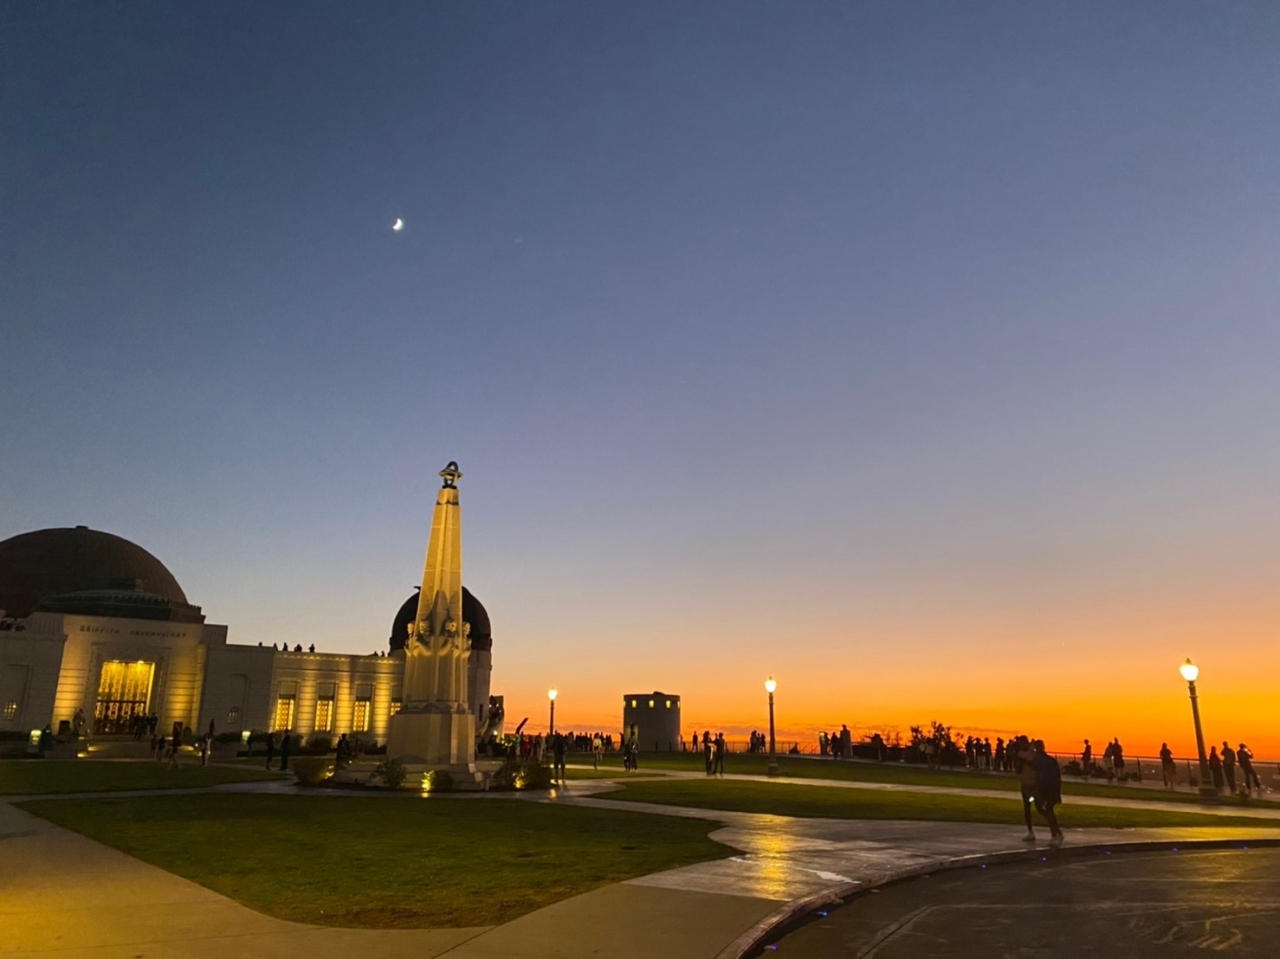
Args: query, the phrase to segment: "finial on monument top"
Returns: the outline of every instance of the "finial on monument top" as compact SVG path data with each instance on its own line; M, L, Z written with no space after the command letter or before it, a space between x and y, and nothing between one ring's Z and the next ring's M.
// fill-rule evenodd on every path
M450 461L445 468L439 474L443 479L443 489L456 488L456 481L464 476L459 469L456 461Z

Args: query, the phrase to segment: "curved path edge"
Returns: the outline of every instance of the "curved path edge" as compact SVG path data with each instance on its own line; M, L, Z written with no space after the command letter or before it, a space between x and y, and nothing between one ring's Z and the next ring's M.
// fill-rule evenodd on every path
M966 855L898 868L871 882L849 881L786 903L745 931L716 955L714 959L744 959L786 928L825 906L844 905L851 898L907 880L937 873L972 867L1047 858L1074 858L1116 852L1176 851L1187 848L1203 850L1217 849L1280 848L1280 838L1229 839L1138 840L1070 846L1054 849L1035 848L996 853Z

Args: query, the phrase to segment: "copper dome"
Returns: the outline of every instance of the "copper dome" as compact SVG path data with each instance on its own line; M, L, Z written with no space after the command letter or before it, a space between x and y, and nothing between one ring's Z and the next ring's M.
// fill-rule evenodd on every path
M463 620L471 625L472 649L480 651L491 649L492 641L490 622L487 612L482 604L464 586L462 608ZM419 589L404 602L394 618L389 644L391 650L401 649L405 646L409 626L414 620L417 614Z
M26 617L37 608L41 600L51 596L97 590L132 590L186 605L188 600L176 579L158 559L141 547L116 535L79 526L74 528L52 528L21 534L0 542L0 607L8 617Z

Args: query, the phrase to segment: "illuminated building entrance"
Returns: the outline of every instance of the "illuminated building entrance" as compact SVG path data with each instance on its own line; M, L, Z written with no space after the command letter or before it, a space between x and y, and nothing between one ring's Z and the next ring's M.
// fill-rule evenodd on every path
M94 716L94 731L100 734L123 733L131 732L135 717L147 716L155 667L153 663L109 661L103 663Z

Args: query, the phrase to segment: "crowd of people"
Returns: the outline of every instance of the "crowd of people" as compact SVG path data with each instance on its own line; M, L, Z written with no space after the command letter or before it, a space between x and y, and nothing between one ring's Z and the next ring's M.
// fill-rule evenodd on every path
M1228 795L1238 795L1251 796L1262 791L1262 784L1253 762L1253 752L1241 741L1234 750L1228 741L1223 740L1221 753L1216 746L1211 746L1207 761L1210 783L1217 792L1226 791ZM1177 766L1167 742L1161 745L1160 755L1163 781L1166 788L1174 788L1176 784Z

